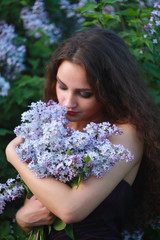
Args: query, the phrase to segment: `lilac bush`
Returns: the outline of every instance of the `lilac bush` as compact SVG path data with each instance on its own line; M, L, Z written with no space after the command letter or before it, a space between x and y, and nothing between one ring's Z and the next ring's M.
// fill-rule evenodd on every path
M30 11L28 8L23 8L21 11L21 18L23 21L24 29L27 30L27 35L29 36L33 36L38 39L39 38L41 38L44 33L49 39L48 42L46 39L46 44L51 44L55 43L60 39L61 35L61 30L58 28L57 28L55 24L49 22L49 18L47 13L45 10L44 2L41 0L36 0Z
M0 183L0 214L2 214L4 210L6 203L7 202L13 201L17 198L20 198L24 192L24 188L22 183L19 182L15 179L9 178L6 183Z
M24 64L24 60L26 49L26 47L18 42L16 39L17 37L17 33L16 35L14 26L10 25L9 25L4 21L0 21L0 71L3 77L7 79L8 80L12 80L16 78L17 74L24 70L25 68Z
M155 43L156 45L160 43L160 37L158 33L159 33L160 29L160 4L159 2L155 2L154 4L154 8L152 12L151 13L150 19L149 19L148 23L144 26L144 30L146 34L143 36L146 38L148 38L152 40L154 45Z
M0 96L2 96L3 97L8 95L8 92L10 88L10 83L5 80L5 78L3 78L0 74Z

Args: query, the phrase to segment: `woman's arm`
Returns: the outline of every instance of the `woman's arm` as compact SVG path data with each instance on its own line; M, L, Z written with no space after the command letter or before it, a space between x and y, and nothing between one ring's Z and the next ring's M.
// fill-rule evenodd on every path
M28 169L27 164L20 161L17 156L15 148L23 141L20 137L15 138L7 147L6 152L8 161L15 167L21 176L24 181L28 186L32 192L43 205L62 220L67 223L80 221L86 217L106 198L122 179L126 178L132 171L137 166L139 165L143 152L143 143L139 139L138 134L135 129L135 128L128 124L128 125L119 126L123 128L124 134L117 136L112 137L111 141L116 144L121 144L125 147L129 149L134 155L134 161L126 163L125 161L118 162L109 172L105 174L103 178L99 179L95 177L91 177L85 181L81 181L80 185L78 189L75 187L71 188L66 184L62 183L58 181L53 178L46 178L40 179L35 176L35 174ZM134 178L137 173L134 174Z
M43 205L41 203L35 196L33 196L29 199L26 199L23 206L17 211L16 216L16 220L19 225L24 231L29 232L31 231L33 227L47 225L49 225L53 223L56 217L54 214L53 214Z

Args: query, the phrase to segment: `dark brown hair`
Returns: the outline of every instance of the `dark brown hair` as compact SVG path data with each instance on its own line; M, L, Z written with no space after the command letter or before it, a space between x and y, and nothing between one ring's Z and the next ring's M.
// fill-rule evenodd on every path
M145 145L143 158L141 166L133 187L135 191L135 203L136 207L134 211L136 217L136 221L142 223L146 223L157 216L160 216L160 130L160 121L159 114L154 103L153 102L143 81L134 60L129 52L127 47L123 40L116 34L109 30L98 28L90 29L75 33L72 37L62 42L54 53L48 66L44 88L44 100L47 101L51 99L57 101L55 85L56 87L56 76L58 68L64 59L80 65L85 69L88 77L88 80L96 96L97 100L103 104L107 121L114 123L127 121L136 126L137 130L141 133Z

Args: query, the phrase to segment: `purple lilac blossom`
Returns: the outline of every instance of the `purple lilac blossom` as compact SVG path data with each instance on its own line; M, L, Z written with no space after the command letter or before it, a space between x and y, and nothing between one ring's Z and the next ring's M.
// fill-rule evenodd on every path
M0 73L0 96L2 96L3 97L8 95L8 92L10 88L10 83L4 80L6 79L2 77Z
M115 15L115 10L113 6L111 5L106 5L103 9L103 11L102 9L103 14L108 14Z
M143 238L144 232L141 230L135 230L135 231L131 233L127 230L124 230L122 233L123 240L143 240Z
M24 188L22 184L16 179L9 178L6 183L0 183L0 214L3 213L3 212L5 208L6 202L9 202L15 200L16 198L20 198L23 194L24 192Z
M23 65L26 49L27 48L23 45L20 45L15 39L17 36L15 32L14 26L10 25L9 25L4 21L0 21L0 69L2 76L8 80L12 80L16 78L17 74L24 70L25 68L24 63Z
M117 128L116 125L112 125L109 123L105 122L97 124L92 122L84 128L84 132L76 131L69 127L67 118L65 116L67 112L66 108L51 100L47 103L40 101L31 104L30 109L22 114L22 123L20 126L16 127L14 131L17 136L20 135L26 140L17 148L17 153L20 160L27 162L30 170L36 172L37 177L42 178L51 176L64 183L72 181L76 177L78 177L80 172L83 171L83 178L86 179L91 175L99 177L103 177L104 173L108 171L118 162L122 160L129 161L133 160L133 156L129 150L124 148L122 145L113 145L108 139L110 136L122 134L122 130ZM88 155L90 160L86 162ZM84 170L86 166L88 170Z
M80 8L86 4L87 2L87 0L80 0L76 3L72 4L67 0L60 0L60 9L64 10L66 13L66 17L68 18L75 17L77 18L77 22L80 24L81 24L86 20L77 12L75 11Z
M23 24L28 36L33 36L36 38L41 38L42 36L42 32L41 34L40 30L49 38L48 42L46 39L46 44L52 44L57 42L61 36L61 32L59 28L56 27L54 23L49 23L49 18L47 12L45 12L44 3L42 0L36 0L30 12L28 8L23 8L21 12L21 19L23 20Z
M153 5L153 12L152 10L151 14L148 24L144 25L144 32L145 30L144 38L149 37L155 45L159 43L160 43L159 30L160 32L160 2L156 1Z

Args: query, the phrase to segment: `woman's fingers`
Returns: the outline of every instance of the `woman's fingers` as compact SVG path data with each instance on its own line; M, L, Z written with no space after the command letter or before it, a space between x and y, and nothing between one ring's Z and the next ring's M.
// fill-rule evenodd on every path
M16 147L20 145L20 144L24 142L24 139L20 136L19 136L15 138L8 144L11 144L11 146Z
M17 211L16 218L19 225L24 229L31 229L35 226L49 225L53 223L56 217L56 216L49 211L35 196L33 196L29 199L26 199L26 200L23 207Z

